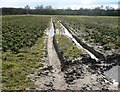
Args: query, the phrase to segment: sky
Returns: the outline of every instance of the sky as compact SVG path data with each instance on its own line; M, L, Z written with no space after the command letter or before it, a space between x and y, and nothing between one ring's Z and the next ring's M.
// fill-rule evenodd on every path
M23 8L27 5L28 5L32 8L33 8L38 5L41 5L46 6L50 5L54 8L57 9L55 8L61 9L65 9L69 7L72 9L87 8L92 8L97 7L102 5L105 6L110 6L116 9L118 8L118 4L119 0L0 0L0 7L10 7Z

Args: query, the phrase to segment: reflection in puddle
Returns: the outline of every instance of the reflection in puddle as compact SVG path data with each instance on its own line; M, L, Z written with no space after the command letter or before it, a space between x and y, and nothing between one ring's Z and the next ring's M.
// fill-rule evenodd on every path
M120 66L113 66L111 69L105 72L104 71L105 76L112 79L114 83L115 82L118 82L119 81L118 78L118 74L120 67Z
M71 38L72 41L79 47L85 50L91 57L91 58L96 60L97 62L98 60L98 58L93 54L89 51L81 46L72 35L62 24L62 23L59 22L61 21L58 21L64 29L65 33L65 35L66 35L70 38Z
M51 28L49 33L52 38L54 35L54 28L53 23L51 18Z

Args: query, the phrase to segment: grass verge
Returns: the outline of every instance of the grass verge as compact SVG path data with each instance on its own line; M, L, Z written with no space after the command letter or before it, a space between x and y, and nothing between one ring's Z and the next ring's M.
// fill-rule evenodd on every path
M59 49L63 54L65 58L70 58L68 57L75 59L73 58L77 58L80 57L81 53L81 50L77 48L77 46L68 38L64 35L55 35L55 40L56 38Z

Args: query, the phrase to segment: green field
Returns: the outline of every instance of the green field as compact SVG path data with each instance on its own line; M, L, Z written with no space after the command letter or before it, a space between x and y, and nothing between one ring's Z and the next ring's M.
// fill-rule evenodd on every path
M2 76L3 90L18 90L16 89L22 90L28 87L34 87L35 85L31 82L29 78L25 77L29 74L33 72L38 68L42 66L42 63L40 63L44 61L42 59L44 56L43 52L44 54L45 50L44 49L45 45L44 41L45 33L45 29L49 27L50 17L48 16L3 16L2 19L2 36L3 34L2 41L3 48L2 63Z

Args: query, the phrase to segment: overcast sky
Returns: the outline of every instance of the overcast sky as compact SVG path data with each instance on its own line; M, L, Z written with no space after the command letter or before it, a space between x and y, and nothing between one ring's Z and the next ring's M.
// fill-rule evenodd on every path
M118 4L119 0L0 0L0 7L15 7L19 8L20 7L22 8L26 6L27 5L28 5L32 8L33 8L37 5L41 5L45 6L50 5L54 7L52 8L58 8L63 9L61 8L66 8L70 7L72 9L78 9L82 7L85 8L92 8L103 5L105 6L109 6L108 5L115 8L116 9L118 8Z

